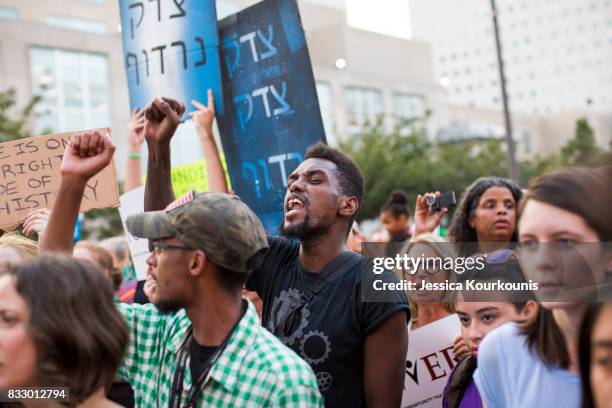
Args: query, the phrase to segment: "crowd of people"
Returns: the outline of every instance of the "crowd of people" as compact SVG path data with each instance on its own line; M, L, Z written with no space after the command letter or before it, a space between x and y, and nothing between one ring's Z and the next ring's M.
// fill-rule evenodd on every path
M466 292L451 294L433 291L396 292L383 301L362 300L364 258L361 244L370 240L354 221L364 200L365 180L358 166L340 151L318 142L307 150L302 163L288 176L280 238L268 235L256 215L228 187L212 129L215 116L212 92L206 105L194 101L193 121L201 140L208 178L208 190L174 197L171 176L170 144L186 108L180 101L160 97L131 117L125 189L141 186L140 148L145 142L148 151L144 212L126 219L130 235L149 240L146 281L137 285L125 239L119 237L103 242L73 242L73 234L86 182L111 163L115 149L109 137L96 131L73 134L63 156L60 185L54 207L29 214L21 235L12 233L0 236L0 389L27 387L68 387L71 406L90 407L282 406L309 407L397 407L401 405L410 332L454 314L461 321L453 349L456 363L443 391L443 407L605 407L612 399L612 310L609 291L612 279L612 167L564 169L535 178L524 191L511 180L495 177L479 178L463 192L445 237L437 232L449 209L433 210L430 199L440 192L419 194L413 213L403 192L393 191L379 216L385 232L380 239L401 246L401 253L441 257L484 255L485 269L458 275L449 269L386 270L376 278L386 283L461 280L541 281L546 292L589 274L591 286L579 288L558 302L536 291L520 301L512 297L490 299ZM549 280L560 267L564 282ZM589 265L571 258L576 251Z

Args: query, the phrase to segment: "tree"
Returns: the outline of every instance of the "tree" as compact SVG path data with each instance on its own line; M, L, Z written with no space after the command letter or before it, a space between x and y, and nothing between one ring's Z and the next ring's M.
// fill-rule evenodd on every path
M561 163L566 166L575 166L579 165L592 166L598 164L598 160L602 154L601 150L597 147L593 129L590 126L586 118L581 118L576 121L575 137L566 143L561 150Z
M407 193L412 208L417 195L430 191L455 191L458 200L466 187L479 177L490 176L507 177L504 141L473 138L465 140L433 144L427 134L426 125L429 114L424 117L410 120L399 125L391 133L384 132L381 119L340 144L340 149L352 157L362 170L366 183L365 199L359 214L359 220L377 217L391 190L400 189ZM530 179L563 166L599 166L612 159L612 152L604 152L596 146L594 132L585 119L579 119L576 124L575 137L566 143L558 154L521 161L521 172L525 186Z
M16 92L12 87L7 90L0 92L0 143L3 142L30 137L32 136L27 127L27 123L31 115L36 104L40 101L41 97L36 95L31 98L24 108L17 111L17 115L14 119L10 115L10 111L15 109L16 101Z
M436 145L432 144L427 134L426 125L429 115L423 118L413 119L400 125L390 133L385 133L379 121L340 145L341 149L354 159L363 172L366 182L366 192L365 199L359 214L359 220L376 217L391 191L395 189L400 189L407 193L412 207L417 195L429 191L455 191L458 197L469 184L479 177L491 175L506 176L505 155L502 149L502 142L495 140L474 140L458 142L447 142Z
M594 167L612 163L612 150L605 151L597 146L593 129L590 126L586 118L581 118L576 121L576 127L574 137L565 143L559 152L551 154L545 157L537 156L530 160L523 161L521 164L521 173L525 181L529 181L533 178L561 167L583 166Z

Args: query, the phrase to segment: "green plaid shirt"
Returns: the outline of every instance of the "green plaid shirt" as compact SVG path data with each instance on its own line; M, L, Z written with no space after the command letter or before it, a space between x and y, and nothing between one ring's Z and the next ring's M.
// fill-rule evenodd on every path
M226 348L212 368L209 376L201 391L197 407L258 407L262 406L281 407L313 407L324 406L313 371L303 360L260 325L254 306L248 301L248 308L234 332ZM130 340L118 375L134 388L136 407L168 407L172 382L177 365L177 354L191 323L184 310L170 315L160 314L154 305L118 304L118 308L123 315L129 328ZM186 364L181 405L185 405L192 383L191 372Z

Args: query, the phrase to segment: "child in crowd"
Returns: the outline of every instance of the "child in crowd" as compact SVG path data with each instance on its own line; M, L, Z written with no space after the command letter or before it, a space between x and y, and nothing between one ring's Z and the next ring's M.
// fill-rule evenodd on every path
M444 391L443 402L443 408L479 408L483 406L481 397L472 377L477 365L478 350L481 342L489 333L508 322L529 320L535 314L537 307L532 293L500 292L486 294L482 292L476 293L462 292L453 306L461 322L461 334L463 341L470 348L470 353L461 360L453 370ZM468 271L458 276L461 283L469 279L474 279L479 282L502 280L506 282L525 282L522 270L514 252L508 249L502 249L491 253L483 255L486 259L485 267L481 270L475 270Z
M411 236L409 228L409 224L411 216L406 195L399 191L393 191L385 204L382 208L380 214L380 220L389 237L389 242L403 242L408 240Z

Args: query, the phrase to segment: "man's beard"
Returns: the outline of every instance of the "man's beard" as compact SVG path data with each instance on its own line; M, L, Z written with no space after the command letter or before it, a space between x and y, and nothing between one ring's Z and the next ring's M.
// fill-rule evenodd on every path
M321 226L315 226L311 225L311 219L310 215L306 215L301 223L289 227L285 227L285 222L283 218L280 227L280 232L282 236L289 238L293 238L297 239L301 241L308 241L321 235L327 232L328 228ZM318 224L321 224L320 219Z
M285 222L284 217L281 222L280 227L280 231L281 235L288 238L292 238L301 239L308 235L310 228L310 215L306 215L301 223L297 225L292 226L288 227L285 227Z
M161 314L173 314L177 312L181 309L183 308L182 304L179 302L175 300L168 300L160 299L159 301L155 303L155 305L158 310Z

